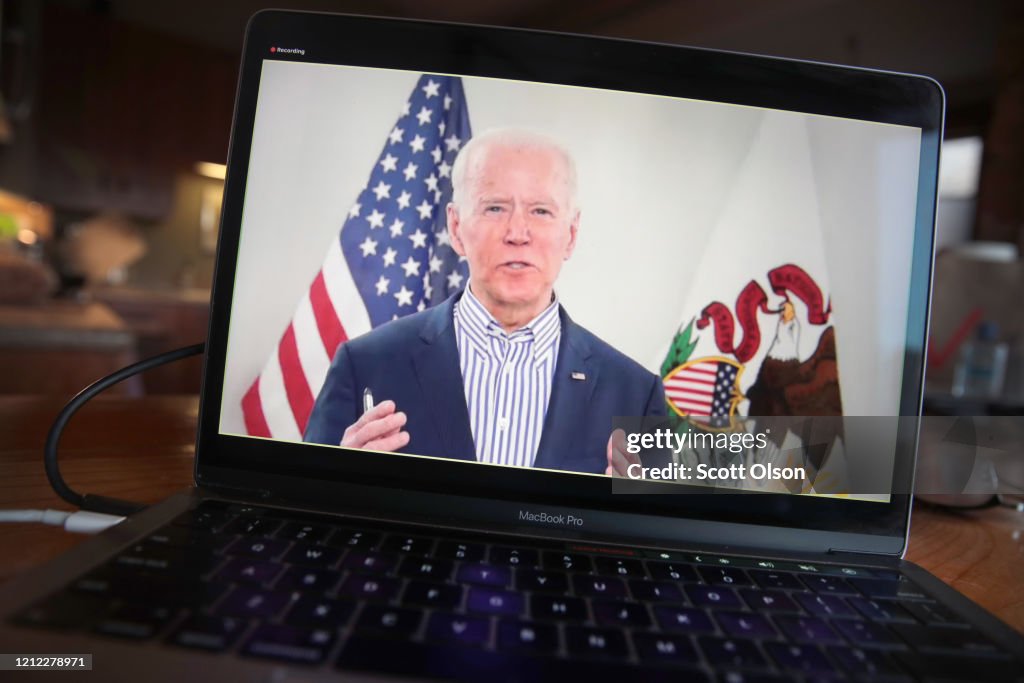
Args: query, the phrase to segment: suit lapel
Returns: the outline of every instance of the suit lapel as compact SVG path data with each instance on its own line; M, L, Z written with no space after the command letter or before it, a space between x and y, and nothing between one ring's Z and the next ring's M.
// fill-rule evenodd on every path
M565 459L579 449L578 435L585 433L587 408L598 379L598 366L590 361L590 347L577 328L562 308L562 336L553 381L552 391L534 466L540 468L561 469Z
M453 322L453 308L456 296L435 307L426 318L420 336L422 343L415 353L413 361L422 396L422 405L430 406L440 441L446 457L475 460L475 451L466 403Z

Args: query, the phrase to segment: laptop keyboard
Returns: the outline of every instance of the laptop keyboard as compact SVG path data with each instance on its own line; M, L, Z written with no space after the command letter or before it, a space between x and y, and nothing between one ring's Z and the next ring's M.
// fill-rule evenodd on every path
M495 540L495 536L436 536L421 528L320 516L206 502L14 618L19 625L91 632L113 638L160 641L169 646L296 663L439 678L537 681L574 679L715 680L730 682L844 678L905 679L1021 680L1021 663L905 577L888 570L748 558L582 546L531 539Z

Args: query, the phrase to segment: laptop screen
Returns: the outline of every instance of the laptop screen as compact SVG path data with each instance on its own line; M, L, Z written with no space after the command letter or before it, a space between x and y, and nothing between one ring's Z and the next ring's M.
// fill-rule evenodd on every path
M479 59L359 55L346 60L301 34L269 30L258 47L250 34L239 108L249 94L251 128L236 124L225 212L216 296L230 302L217 387L216 435L242 443L285 444L312 467L358 466L385 457L394 476L459 467L460 478L528 482L533 475L574 487L640 481L661 491L739 489L885 505L891 503L901 446L898 416L916 412L929 261L936 120L866 101L844 105L834 71L772 60L758 89L707 74L692 83L648 70L610 76L578 68L569 78L557 72L488 64ZM769 81L808 69L825 70L816 104L786 96Z

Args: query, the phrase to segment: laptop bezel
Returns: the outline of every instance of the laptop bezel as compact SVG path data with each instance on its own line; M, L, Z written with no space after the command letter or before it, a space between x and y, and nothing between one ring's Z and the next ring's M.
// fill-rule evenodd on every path
M642 535L681 541L679 520L702 520L735 525L740 539L755 525L773 529L772 543L803 548L807 530L820 531L822 548L897 554L905 547L911 496L895 492L888 503L765 494L611 496L609 480L568 474L482 467L472 464L356 451L219 434L228 330L248 162L262 64L274 45L302 46L306 56L289 54L286 59L549 82L694 98L916 126L922 130L917 208L900 416L916 416L920 410L931 276L939 145L942 135L944 96L937 82L923 77L699 49L538 32L413 21L271 10L255 14L248 25L236 101L211 306L211 319L200 412L195 475L198 483L215 488L255 491L266 497L328 509L345 500L365 499L387 512L388 496L401 497L404 509L428 511L469 523L521 529L518 512L526 505L590 512L587 537L619 537L622 524L666 531ZM893 475L894 491L910 491L918 432L913 419L900 421ZM487 502L488 513L482 515L472 501Z

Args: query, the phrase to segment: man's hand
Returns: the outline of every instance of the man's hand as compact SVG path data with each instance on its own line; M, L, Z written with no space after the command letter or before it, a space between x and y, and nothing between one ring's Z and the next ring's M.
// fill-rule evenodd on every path
M408 418L404 412L396 412L395 401L385 400L364 413L359 419L345 430L340 445L344 447L386 451L394 451L408 444L410 437L409 433L402 430Z
M632 464L641 464L637 455L628 453L626 446L625 432L621 429L616 429L612 433L609 439L607 449L607 457L608 465L606 469L606 475L611 476L615 476L628 477L628 467Z

